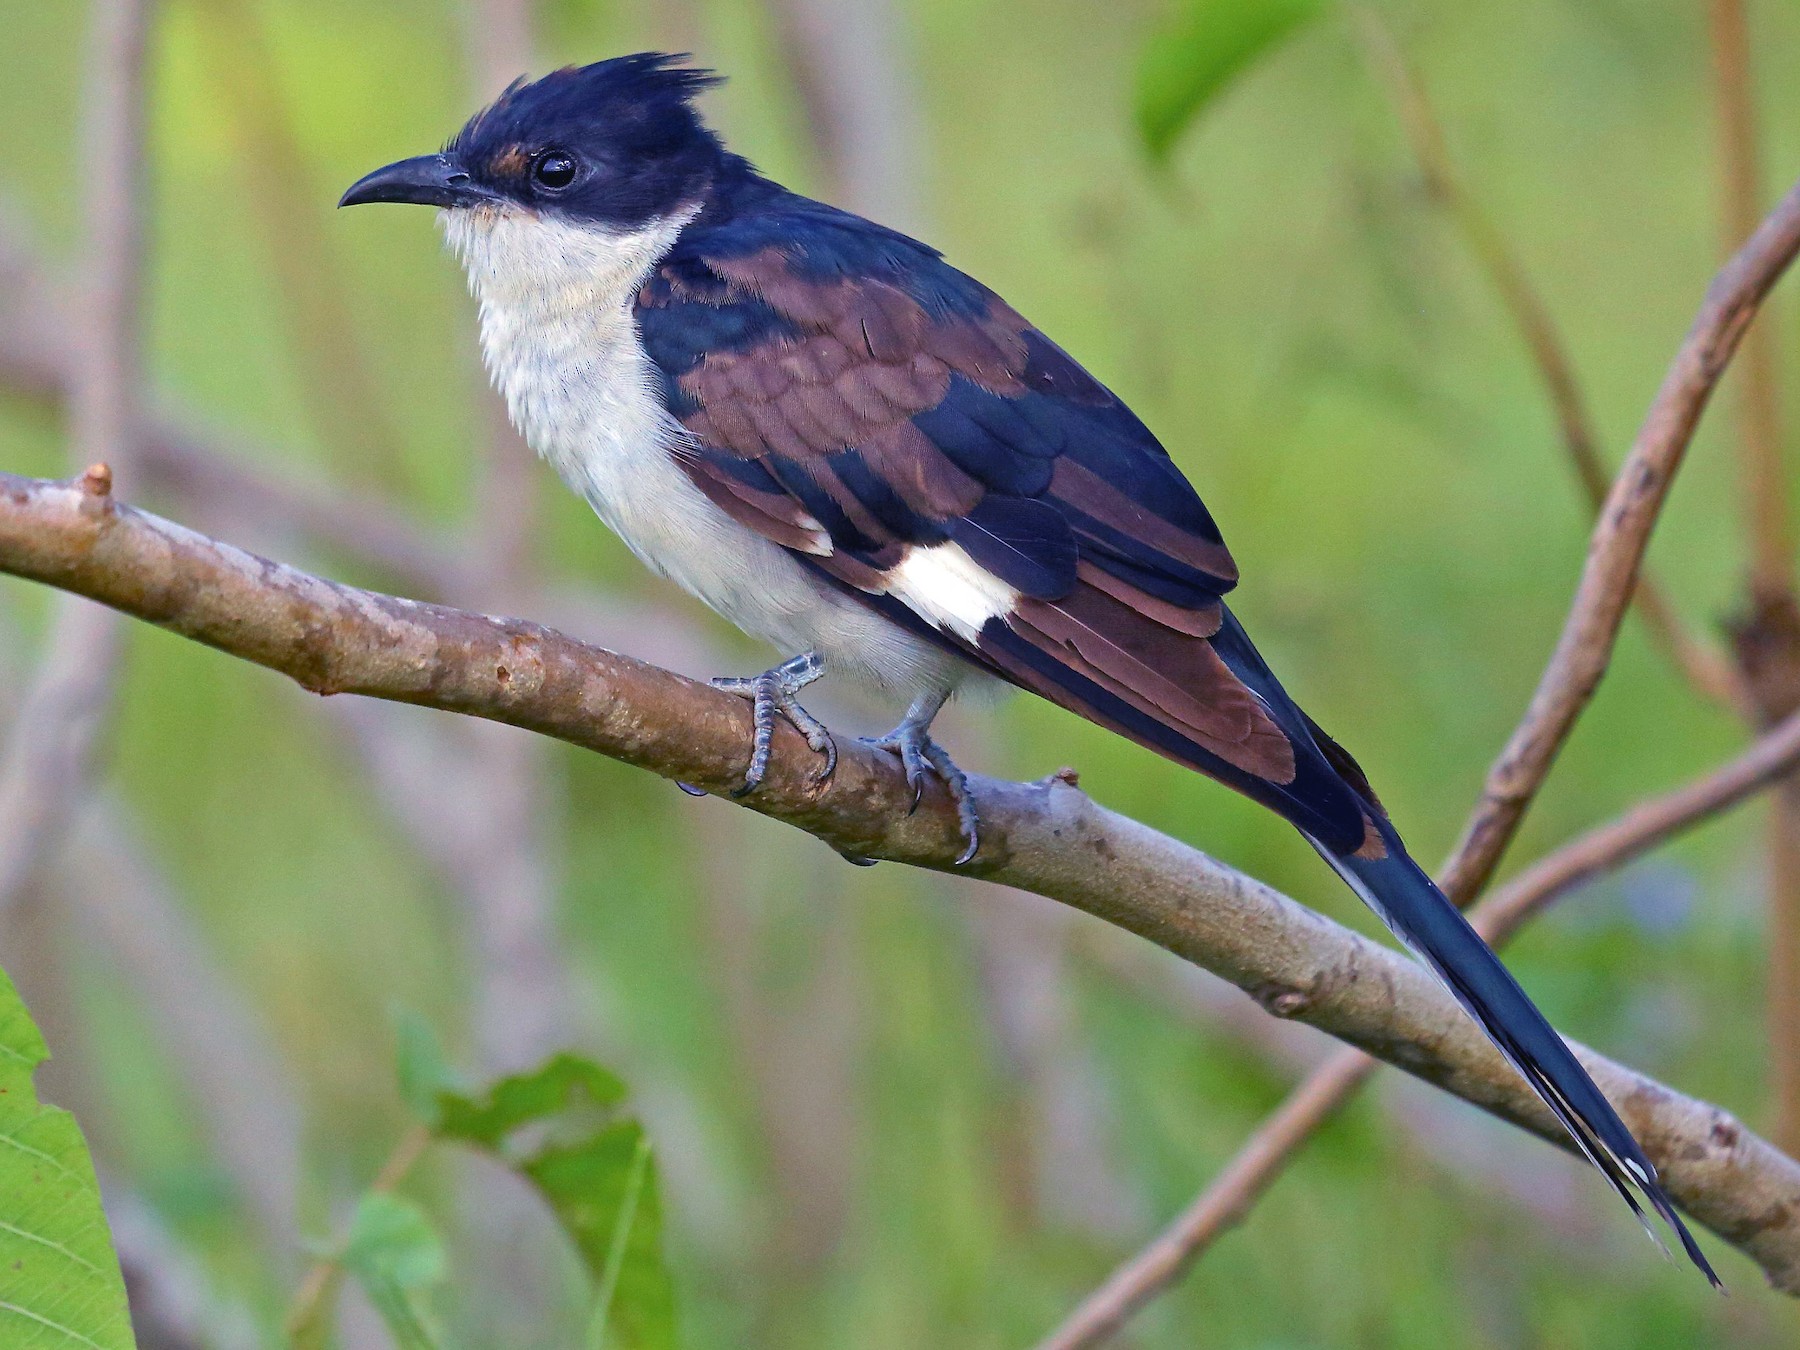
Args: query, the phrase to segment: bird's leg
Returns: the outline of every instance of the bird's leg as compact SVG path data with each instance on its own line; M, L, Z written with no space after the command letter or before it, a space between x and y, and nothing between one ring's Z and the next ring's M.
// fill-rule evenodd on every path
M776 716L782 715L803 735L814 752L825 756L825 764L815 780L821 784L833 774L837 763L837 750L829 730L797 702L796 694L825 673L824 663L815 651L796 656L756 677L717 677L710 682L715 688L740 695L752 702L753 717L752 751L743 784L731 794L738 798L755 790L764 779L769 759Z
M959 866L973 859L979 850L979 819L967 777L954 763L947 752L929 736L930 726L946 700L947 693L920 694L899 725L883 736L865 739L866 744L895 753L900 760L913 793L913 810L917 808L922 795L926 774L934 774L943 782L955 805L967 848L956 861Z

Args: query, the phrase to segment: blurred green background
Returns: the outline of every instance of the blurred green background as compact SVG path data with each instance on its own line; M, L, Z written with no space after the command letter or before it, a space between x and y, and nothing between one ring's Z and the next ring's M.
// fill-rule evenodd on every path
M1325 1045L1131 938L1031 898L888 867L854 870L802 835L596 757L407 710L345 707L160 632L134 627L96 815L111 851L72 847L0 933L1 950L57 1054L45 1088L79 1112L121 1221L175 1265L215 1344L273 1345L306 1241L328 1234L405 1126L392 1066L396 1008L417 1009L469 1067L506 1067L563 1044L594 1052L630 1081L659 1146L686 1346L1027 1347L1200 1188ZM1231 86L1156 172L1133 130L1132 84L1162 6L1153 0L855 0L847 66L817 44L818 5L708 0L545 0L533 69L647 48L691 50L732 78L707 106L734 146L790 185L876 203L999 291L1133 404L1201 488L1244 571L1236 608L1299 700L1358 755L1420 857L1440 858L1534 683L1574 586L1587 523L1533 367L1459 239L1422 191L1388 94L1341 15L1329 12ZM487 559L482 526L504 484L461 281L424 212L332 213L338 191L368 168L439 145L486 93L455 0L167 0L154 38L153 227L146 352L155 400L260 472L408 521L454 566L433 598L528 615L698 675L762 669L765 655L655 580L535 463L525 558ZM1557 1152L1389 1074L1307 1151L1250 1218L1132 1328L1127 1343L1147 1347L1789 1346L1800 1342L1800 1310L1714 1240L1730 1300L1656 1256L1599 1181ZM1380 7L1433 94L1464 179L1520 252L1562 324L1616 463L1718 260L1721 236L1703 5L1628 0L1395 0ZM1751 807L1568 901L1515 944L1514 968L1567 1033L1766 1127L1760 807ZM1370 932L1374 923L1285 826L1207 782L1022 698L994 716L953 715L944 739L968 766L1026 777L1074 764L1092 794ZM1512 855L1520 861L1729 755L1744 732L1672 676L1636 624ZM581 1311L573 1265L526 1196L475 1163L439 1160L412 1189L456 1238L440 1315L458 1346L572 1345ZM74 271L83 5L0 0L0 203L54 276ZM1684 473L1651 555L1685 612L1709 628L1736 606L1742 562L1726 417L1715 414ZM412 577L230 489L148 472L120 494L265 552L365 584L418 592ZM1782 189L1800 166L1800 8L1753 4L1769 183ZM0 469L68 473L59 419L38 400L0 391ZM832 76L880 101L884 181L856 183L829 114ZM0 681L16 686L50 610L43 592L0 583ZM834 690L818 704L841 730L880 731L888 713ZM350 1307L346 1344L375 1340Z

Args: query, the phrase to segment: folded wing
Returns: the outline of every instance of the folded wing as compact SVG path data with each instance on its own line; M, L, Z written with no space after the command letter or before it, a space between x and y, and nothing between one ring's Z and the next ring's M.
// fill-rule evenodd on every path
M1222 603L1238 572L1210 514L1152 434L1114 395L992 293L920 244L790 194L780 209L695 226L641 289L636 318L672 411L691 436L678 453L685 471L718 507L790 551L830 581L999 675L1262 800L1329 845L1353 849L1366 837L1369 802L1348 785Z

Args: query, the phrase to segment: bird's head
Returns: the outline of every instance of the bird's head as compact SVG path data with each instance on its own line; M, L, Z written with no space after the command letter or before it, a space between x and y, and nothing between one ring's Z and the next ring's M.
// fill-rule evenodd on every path
M644 53L556 71L533 82L517 81L490 106L473 116L441 153L401 160L368 174L348 189L339 206L395 201L436 206L452 213L528 214L565 223L630 233L700 201L724 159L723 147L690 105L694 94L718 82L712 73L681 65L682 57Z

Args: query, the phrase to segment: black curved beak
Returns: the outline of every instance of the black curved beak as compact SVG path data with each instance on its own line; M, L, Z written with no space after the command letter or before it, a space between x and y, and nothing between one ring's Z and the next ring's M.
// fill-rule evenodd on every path
M380 202L419 204L446 208L467 207L492 199L492 194L475 184L469 175L451 155L437 154L405 159L376 170L357 181L340 197L339 207Z

